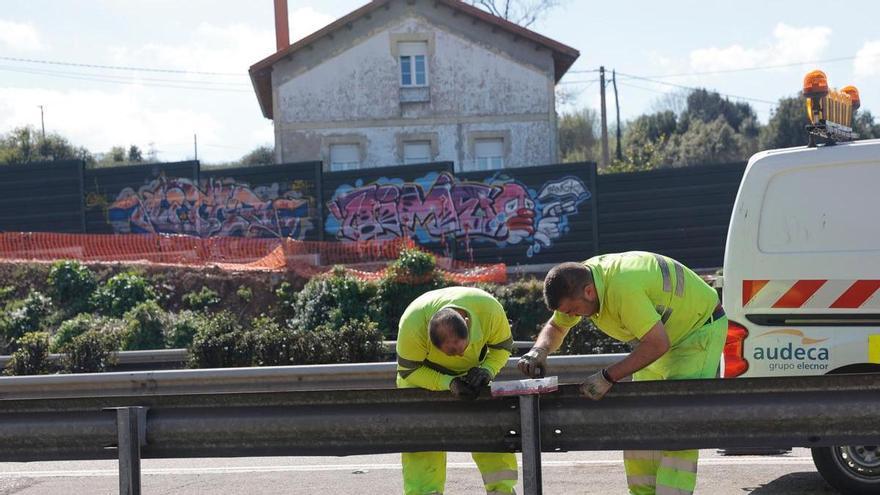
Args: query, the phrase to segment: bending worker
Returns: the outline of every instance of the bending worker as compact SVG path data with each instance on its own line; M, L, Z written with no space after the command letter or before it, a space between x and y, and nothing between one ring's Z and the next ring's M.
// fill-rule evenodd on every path
M519 360L518 366L527 375L536 377L546 365L547 355L559 348L568 331L584 317L589 317L596 327L611 337L635 345L634 350L623 360L588 377L580 389L582 395L598 401L619 381L630 375L636 380L694 379L716 377L727 329L727 319L720 305L717 293L695 273L671 258L647 252L628 252L598 256L581 263L563 263L550 270L544 281L544 299L553 316L543 327L532 349ZM698 450L681 451L624 451L624 462L630 494L636 495L691 494L696 486Z
M451 287L428 292L415 299L407 308L401 318L397 340L397 387L402 388L416 387L437 391L449 390L460 399L474 399L505 365L511 353L513 342L508 320L501 304L490 294L482 290L465 287ZM443 494L446 478L446 452L417 452L401 454L405 495ZM513 494L517 478L517 463L514 453L471 453L482 475L487 494Z

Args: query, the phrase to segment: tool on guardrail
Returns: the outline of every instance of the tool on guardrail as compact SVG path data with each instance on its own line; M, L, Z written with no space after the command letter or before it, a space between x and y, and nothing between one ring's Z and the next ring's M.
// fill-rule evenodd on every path
M495 381L490 384L490 390L493 397L519 395L521 426L521 437L523 473L523 489L525 495L542 495L541 460L540 413L539 399L541 394L555 391L559 388L557 375L543 378L503 381Z

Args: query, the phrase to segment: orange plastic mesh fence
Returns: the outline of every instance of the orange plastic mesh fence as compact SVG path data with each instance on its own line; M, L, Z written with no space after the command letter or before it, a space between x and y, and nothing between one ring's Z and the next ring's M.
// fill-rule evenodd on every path
M215 266L229 270L292 271L302 276L309 277L328 271L333 265L344 265L349 273L364 280L375 280L383 275L389 261L396 259L402 250L417 247L411 239L343 243L335 242L299 241L287 238L275 239L260 239L229 237L202 238L168 234L75 234L6 232L0 234L0 259L29 260L44 260L73 259L85 262L139 262L194 266ZM437 266L448 279L456 283L495 282L503 284L506 280L506 266L502 264L480 265L462 262L437 256Z

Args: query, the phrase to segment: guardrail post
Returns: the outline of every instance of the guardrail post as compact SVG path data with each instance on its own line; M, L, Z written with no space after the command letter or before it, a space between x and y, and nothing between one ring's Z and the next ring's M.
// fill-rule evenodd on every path
M120 495L141 495L140 474L140 447L146 443L146 407L137 407L129 407L109 408L117 412L117 428L119 468L119 477Z
M521 422L521 433L524 495L542 495L541 459L540 400L540 395L519 395Z

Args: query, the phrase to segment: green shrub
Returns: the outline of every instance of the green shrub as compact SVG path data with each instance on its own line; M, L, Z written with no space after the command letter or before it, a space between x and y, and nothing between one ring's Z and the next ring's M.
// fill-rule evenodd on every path
M336 269L333 273L312 278L300 292L292 296L289 288L282 284L278 291L280 297L293 298L291 304L281 311L280 317L292 315L290 324L295 328L306 330L312 330L327 322L331 311L337 309L341 311L343 320L367 318L371 311L369 302L376 294L376 285L361 281ZM282 301L282 309L286 303Z
M139 350L160 349L164 347L165 338L164 331L171 324L168 314L154 301L147 301L136 306L124 315L125 332L123 333L121 345L122 350Z
M69 260L63 260L53 263L49 271L48 278L49 294L54 302L67 314L72 315L89 310L89 300L97 285L94 274L85 266L77 261Z
M558 351L559 354L568 354L572 355L585 354L627 353L631 350L628 344L618 341L606 335L596 328L588 319L584 319L577 325L570 329L562 345Z
M82 313L71 319L66 320L62 322L53 336L50 343L50 352L61 352L61 349L76 337L92 329L100 329L104 319L87 313Z
M69 373L91 373L104 372L111 366L117 364L113 352L119 348L121 328L105 328L100 330L92 329L76 337L64 347L65 355L63 362L64 370Z
M408 305L419 296L426 292L452 285L438 272L414 277L407 273L402 273L396 270L388 270L383 278L378 283L375 297L372 304L374 311L374 320L385 336L392 338L396 336L399 320Z
M199 326L203 324L204 317L191 311L183 311L175 315L170 315L170 323L165 329L165 346L172 349L183 348L187 348L192 344L194 336Z
M19 340L19 348L13 354L10 361L7 365L5 372L12 375L30 375L47 374L50 372L49 351L49 334L45 332L30 332L22 336Z
M15 296L16 290L16 286L4 286L0 288L0 303L4 303Z
M52 305L50 299L39 292L33 291L23 300L13 301L7 304L3 313L0 317L0 336L3 340L3 344L7 353L17 350L17 340L25 334L42 330L52 311Z
M326 342L329 346L327 353L327 363L351 363L383 361L387 354L383 342L383 335L376 324L368 319L352 319L340 325L326 326L320 328L315 333L318 338Z
M216 314L208 316L201 322L194 336L190 351L189 366L195 368L239 367L250 366L253 360L253 334L242 327L235 316L227 311L222 311Z
M249 303L253 297L253 293L252 289L246 286L239 286L236 292L236 294L241 301L245 303Z
M296 302L298 292L294 289L293 285L288 282L282 282L275 290L275 294L278 300L276 310L278 318L285 321L292 319L296 316Z
M125 313L139 304L156 298L155 292L142 276L134 273L121 273L112 277L98 287L91 297L91 302L94 308L101 314L116 317L122 317Z
M199 292L192 292L185 294L182 298L183 305L188 308L194 310L205 310L220 303L221 299L217 292L207 287L203 286Z
M427 279L432 277L436 268L436 259L433 254L417 249L406 249L401 252L396 260L390 264L389 270L395 273L398 278L403 277L408 277L412 279ZM417 284L419 280L411 280Z
M480 287L494 295L503 306L510 322L514 340L534 340L544 324L548 321L552 314L546 307L543 300L543 282L532 278L515 281L506 285L493 285L487 284Z
M254 319L251 325L254 336L254 364L258 366L277 366L286 365L309 364L309 356L320 354L319 359L324 359L325 348L311 349L307 343L307 335L314 332L293 329L267 317L263 316Z

